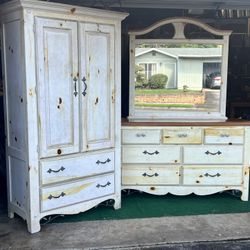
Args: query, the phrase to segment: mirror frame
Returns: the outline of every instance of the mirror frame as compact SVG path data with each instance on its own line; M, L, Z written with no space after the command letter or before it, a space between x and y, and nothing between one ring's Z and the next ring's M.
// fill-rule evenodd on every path
M169 18L156 23L142 30L129 32L130 40L130 76L129 112L129 121L155 121L172 122L181 121L185 122L190 121L214 121L214 122L227 120L226 113L226 102L227 80L228 57L229 43L229 37L232 31L228 30L219 30L212 27L195 19L187 18ZM222 51L221 74L222 82L220 90L220 104L219 111L202 111L156 110L144 110L136 109L134 104L135 92L135 55L136 45L141 43L150 44L166 44L175 43L206 44L215 44L223 46ZM174 38L168 39L137 39L136 36L144 35L166 24L172 24L175 30ZM221 39L188 39L185 37L184 30L186 24L193 24L214 35L222 37Z

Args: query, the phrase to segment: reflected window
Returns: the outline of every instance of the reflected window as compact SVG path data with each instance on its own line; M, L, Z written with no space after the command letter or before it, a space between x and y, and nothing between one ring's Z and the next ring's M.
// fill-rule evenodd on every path
M142 68L142 72L145 76L145 79L148 80L149 80L151 76L156 74L157 72L157 67L156 63L141 63L138 65Z

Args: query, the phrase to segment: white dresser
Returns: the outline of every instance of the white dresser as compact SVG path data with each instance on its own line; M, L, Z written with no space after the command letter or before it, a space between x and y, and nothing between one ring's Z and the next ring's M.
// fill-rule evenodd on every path
M124 121L122 128L122 189L134 189L157 195L163 195L169 193L177 195L187 195L193 193L200 195L206 195L226 190L240 190L242 194L241 198L244 202L248 200L249 181L250 147L250 122L244 122L194 123L188 123L184 125L181 123L135 123Z
M15 212L27 221L29 231L32 233L40 231L40 219L47 215L58 214L72 214L85 211L106 200L113 199L115 208L119 208L121 196L120 151L120 90L121 20L125 18L127 14L40 1L26 0L6 2L0 9L2 53L5 93L5 113L8 186L8 206L9 216L13 217Z

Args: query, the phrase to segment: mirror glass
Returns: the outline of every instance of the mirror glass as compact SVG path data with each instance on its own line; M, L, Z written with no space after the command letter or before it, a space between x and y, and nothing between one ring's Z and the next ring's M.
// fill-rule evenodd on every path
M222 56L222 45L214 44L193 44L189 43L177 44L158 44L137 44L135 50L135 88L134 101L135 109L144 110L181 110L210 112L219 111L220 107L220 95L222 80L221 74Z

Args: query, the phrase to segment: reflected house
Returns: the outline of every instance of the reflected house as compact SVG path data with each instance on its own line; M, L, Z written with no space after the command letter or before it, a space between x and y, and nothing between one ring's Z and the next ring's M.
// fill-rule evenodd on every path
M206 84L206 76L214 72L221 72L222 49L220 46L215 48L136 48L135 63L143 68L146 79L149 79L152 75L157 74L164 74L168 76L168 80L166 88L173 89L182 89L186 86L191 90L201 90Z

